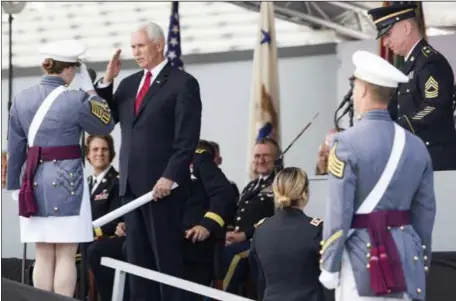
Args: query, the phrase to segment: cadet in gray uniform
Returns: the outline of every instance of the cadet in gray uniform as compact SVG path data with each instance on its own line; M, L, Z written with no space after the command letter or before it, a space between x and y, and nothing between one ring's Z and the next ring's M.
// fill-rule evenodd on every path
M36 260L33 275L33 282L35 287L67 296L73 296L76 280L75 255L78 243L92 241L94 237L93 232L89 193L83 172L83 156L80 142L82 130L92 134L109 134L114 126L110 112L105 101L96 95L92 82L85 66L77 58L85 52L85 47L74 41L58 41L44 46L40 50L44 60L42 66L46 74L39 83L19 93L13 101L9 120L7 186L7 190L19 190L19 207L21 238L22 243L36 243ZM81 90L71 90L67 87L77 75ZM81 74L76 74L76 66L81 66ZM24 162L25 167L22 175Z
M397 85L408 81L408 77L384 60L376 55L363 51L357 51L352 58L356 67L353 97L355 108L360 120L351 128L336 135L328 161L328 180L329 190L323 234L320 281L329 289L335 289L336 301L379 300L424 300L426 295L425 286L425 276L431 261L431 239L435 216L435 198L433 184L433 172L431 158L422 140L392 121L387 109L390 97Z

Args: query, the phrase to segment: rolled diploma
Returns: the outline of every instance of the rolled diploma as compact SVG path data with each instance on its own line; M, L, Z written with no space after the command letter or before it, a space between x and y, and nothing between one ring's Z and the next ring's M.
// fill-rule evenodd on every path
M126 214L147 203L152 201L154 193L155 192L151 191L124 205L114 210L99 218L92 223L94 228L98 228ZM171 190L175 189L178 185L175 183L172 184Z

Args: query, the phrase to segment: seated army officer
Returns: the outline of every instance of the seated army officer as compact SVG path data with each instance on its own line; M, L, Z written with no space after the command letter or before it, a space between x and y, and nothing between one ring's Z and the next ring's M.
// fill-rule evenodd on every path
M256 224L265 217L271 217L274 213L274 204L272 188L271 186L274 179L274 173L275 163L280 153L279 147L275 141L269 138L265 138L257 141L254 147L253 172L259 176L249 183L242 192L238 203L232 231L227 232L226 236L225 259L225 269L226 273L223 285L224 290L233 293L238 293L239 286L247 281L247 277L249 273L248 254L250 247L250 241L253 236Z
M204 140L200 140L192 162L191 169L192 184L191 187L191 196L186 202L184 217L185 243L184 241L184 277L190 281L209 286L212 281L215 277L215 250L218 242L223 243L225 232L225 222L228 213L234 211L235 204L233 203L234 191L230 182L214 162L215 153L215 149L211 143ZM185 292L181 299L185 301L196 300L203 300L202 296L193 293Z
M92 216L93 220L97 219L114 210L120 207L118 171L111 165L115 155L113 138L109 135L104 136L100 135L92 135L87 138L86 147L86 153L87 159L93 167L94 174L88 178L91 200ZM110 301L112 293L113 285L114 270L107 267L101 266L101 257L109 257L117 259L124 260L122 253L122 246L125 240L125 235L116 235L116 229L120 223L122 226L122 220L120 219L111 222L99 228L95 229L96 240L87 246L87 262L94 275L96 286L102 301Z

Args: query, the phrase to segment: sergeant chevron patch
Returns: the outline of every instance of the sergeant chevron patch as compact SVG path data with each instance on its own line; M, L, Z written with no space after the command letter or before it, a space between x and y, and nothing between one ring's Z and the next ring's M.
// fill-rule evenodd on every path
M105 125L109 123L111 118L111 114L109 109L106 104L104 104L94 100L89 100L89 106L90 104L92 114L102 121Z
M426 82L425 85L425 98L437 98L438 96L439 90L439 86L437 81L431 76L430 76Z
M329 154L328 163L328 172L338 178L343 178L344 176L344 172L345 162L341 161L336 155L335 152L337 146L336 142Z

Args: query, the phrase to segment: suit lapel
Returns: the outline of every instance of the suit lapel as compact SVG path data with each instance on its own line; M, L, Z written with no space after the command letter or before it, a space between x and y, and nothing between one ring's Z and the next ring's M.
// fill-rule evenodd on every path
M96 195L101 193L104 189L109 186L111 177L112 177L113 173L113 167L111 167L107 173L105 175L101 181L101 183L99 183L96 189L91 194L90 198L93 200ZM93 179L92 182L93 184Z
M136 116L135 121L138 119L150 100L159 90L167 81L172 67L168 62L163 69L161 71L158 76L151 85L142 102L140 106L138 114Z
M136 97L138 92L140 88L139 86L141 82L141 80L144 75L144 71L139 71L141 72L136 73L134 77L133 82L130 86L134 88L132 90L131 88L131 93L129 97L127 107L129 111L128 113L132 118L133 122L135 119L135 115L134 110L136 101Z

